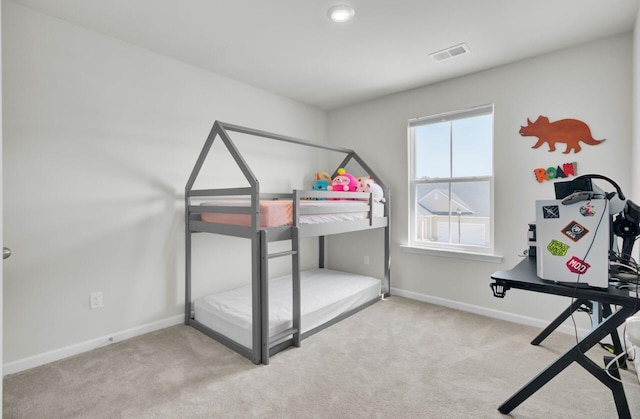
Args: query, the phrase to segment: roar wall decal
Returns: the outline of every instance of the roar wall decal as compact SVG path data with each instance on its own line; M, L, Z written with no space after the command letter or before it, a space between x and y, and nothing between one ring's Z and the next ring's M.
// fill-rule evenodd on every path
M597 145L606 140L597 140L592 137L591 132L587 124L579 120L573 119L565 119L552 122L545 116L539 116L535 122L531 122L527 117L528 126L521 126L519 133L523 136L531 136L538 137L538 140L532 148L537 148L546 142L551 152L556 150L556 143L562 143L566 144L566 150L562 153L567 154L573 149L576 154L581 150L580 141L588 145Z
M576 169L577 165L576 161L571 163L565 163L561 165L555 167L541 168L537 168L533 170L536 180L540 183L546 180L550 180L570 177L571 176L576 176Z

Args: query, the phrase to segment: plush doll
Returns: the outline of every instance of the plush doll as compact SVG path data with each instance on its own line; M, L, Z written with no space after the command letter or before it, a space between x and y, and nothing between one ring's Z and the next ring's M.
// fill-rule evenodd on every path
M351 192L355 192L357 188L357 181L355 177L350 174L346 172L344 168L340 168L337 172L337 176L332 179L331 183L328 187L328 191Z
M357 192L364 192L364 190L362 190L365 186L365 181L367 180L371 180L373 179L369 176L365 177L359 177L356 179L357 183Z
M385 202L385 198L383 196L383 191L380 185L376 184L374 180L370 177L362 177L357 179L357 192L362 192L371 193L374 202Z
M328 172L316 172L315 177L316 179L313 185L312 189L315 190L322 190L326 191L330 183L331 179L331 178Z
M330 179L331 181L330 175L326 172L316 172L316 179L312 187L313 190L327 191L330 184ZM312 198L312 200L326 200L326 198Z

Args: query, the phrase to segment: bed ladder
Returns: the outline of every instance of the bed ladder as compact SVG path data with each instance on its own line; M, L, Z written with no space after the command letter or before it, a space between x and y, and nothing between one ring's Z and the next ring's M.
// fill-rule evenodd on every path
M274 347L281 347L283 348L292 344L297 347L300 347L301 337L301 324L300 326L301 313L299 249L298 226L291 226L291 250L269 254L268 251L268 235L267 230L260 230L260 242L261 250L260 273L261 305L261 339L262 343L261 352L262 363L268 366L269 362L270 350ZM268 260L286 256L291 256L292 260L292 327L285 330L271 337L269 335L269 290L268 283L269 279L268 270ZM292 334L292 340L285 339Z

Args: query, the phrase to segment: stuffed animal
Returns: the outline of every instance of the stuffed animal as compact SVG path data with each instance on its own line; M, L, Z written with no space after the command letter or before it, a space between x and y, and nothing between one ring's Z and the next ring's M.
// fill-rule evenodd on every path
M357 181L355 177L349 173L348 174L344 168L340 168L337 172L337 176L332 179L331 183L328 187L328 191L341 192L355 192L357 188Z
M376 184L374 180L370 177L361 177L357 179L357 192L362 192L371 193L374 202L385 202L385 198L383 196L383 191L380 185Z
M326 191L328 190L329 182L323 179L320 179L315 181L313 186L312 189L315 190Z
M369 176L365 177L359 177L356 179L357 183L357 192L365 192L362 190L361 189L365 187L365 181L367 180L371 180L373 179Z
M324 190L326 191L331 181L331 178L328 172L316 172L315 177L315 181L312 187L313 190Z
M330 179L331 181L330 175L326 172L316 172L316 179L312 187L313 190L327 191L330 184ZM326 200L326 198L312 198L312 200Z

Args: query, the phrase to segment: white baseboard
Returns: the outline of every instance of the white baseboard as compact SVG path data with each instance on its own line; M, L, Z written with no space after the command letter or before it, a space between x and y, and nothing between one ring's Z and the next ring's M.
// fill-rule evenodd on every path
M117 342L148 333L182 323L184 320L184 315L178 315L166 319L139 326L115 333L47 352L4 364L3 365L3 376L19 372L85 352Z
M163 320L132 328L65 347L4 364L3 369L4 376L26 370L88 351L130 338L148 333L184 322L184 315L178 315ZM441 298L395 288L391 288L391 294L450 308L473 313L514 323L543 328L547 326L549 321L486 308L456 301ZM575 331L571 326L561 325L556 331L573 335ZM579 336L584 336L589 331L585 329L578 329Z
M537 327L543 329L551 322L549 321L491 309L483 307L427 295L395 288L391 288L391 295L395 295L450 308L473 313L514 323ZM556 331L571 335L575 335L575 331L573 327L568 325L560 325ZM590 330L578 328L578 337L584 337Z

